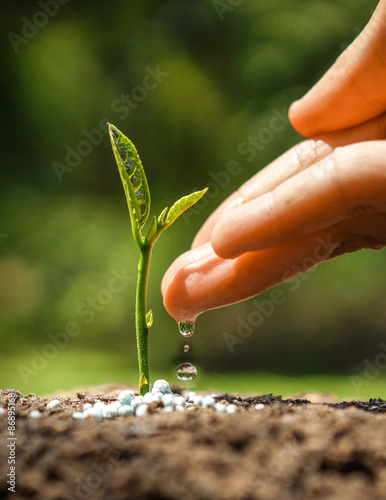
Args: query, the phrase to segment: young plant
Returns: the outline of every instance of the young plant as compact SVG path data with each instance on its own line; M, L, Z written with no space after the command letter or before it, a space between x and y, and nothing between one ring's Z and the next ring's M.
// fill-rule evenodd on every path
M148 218L150 210L150 196L148 184L140 158L132 142L125 136L112 124L108 124L111 142L126 197L130 215L133 236L140 250L136 296L135 319L137 343L137 349L139 368L139 391L141 395L149 391L150 378L149 369L148 332L153 323L153 315L152 310L146 311L147 288L150 262L152 249L160 234L166 229L186 210L193 205L206 193L207 189L193 193L180 199L170 208L165 208L158 217L153 216L145 236L141 233Z

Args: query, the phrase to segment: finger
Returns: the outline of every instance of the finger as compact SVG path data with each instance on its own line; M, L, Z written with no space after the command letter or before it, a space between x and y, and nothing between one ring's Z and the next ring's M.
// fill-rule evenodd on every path
M386 113L382 113L382 114L366 122L348 129L343 130L336 132L328 133L318 136L318 139L330 145L333 149L344 146L361 142L373 141L386 139Z
M216 209L207 220L197 234L192 245L192 249L200 246L210 240L212 231L217 222L223 215L231 210L252 200L270 191L283 182L320 160L326 157L332 152L333 148L325 142L321 141L307 140L295 146L282 155L255 175L245 183Z
M379 4L368 24L362 32L337 60L330 69L303 98L296 102L291 106L289 114L290 120L294 128L307 137L314 137L322 133L345 129L366 121L385 111L386 107L386 87L384 83L386 76L386 0L382 0Z
M233 258L246 252L277 246L289 241L332 225L361 213L383 211L386 206L386 170L385 165L386 143L382 141L361 143L336 149L330 156L296 175L277 187L272 191L240 207L234 209L219 220L213 230L211 240L214 251L222 258Z
M166 272L163 278L161 285L161 292L163 296L169 283L173 277L181 268L193 265L197 262L204 262L207 258L211 258L215 255L209 242L193 250L188 251L179 256L171 265Z
M265 250L246 253L232 260L224 260L217 256L208 244L188 252L180 257L171 267L165 276L163 286L164 304L169 314L177 320L193 320L204 311L221 307L248 299L276 285L305 272L319 263L341 254L365 248L380 248L386 245L386 214L363 214L333 226L277 247Z
M232 209L267 193L285 181L319 161L327 157L335 148L359 142L386 139L386 113L383 114L361 125L345 130L322 135L316 140L307 140L295 146L279 157L251 178L217 208L206 221L194 239L192 246L194 248L210 241L212 231L217 222L224 214Z

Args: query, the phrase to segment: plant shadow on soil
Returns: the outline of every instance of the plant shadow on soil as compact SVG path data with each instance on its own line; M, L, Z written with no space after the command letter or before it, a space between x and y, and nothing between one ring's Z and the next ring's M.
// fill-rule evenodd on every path
M48 500L71 499L117 500L122 499L182 499L187 500L224 499L228 500L281 499L386 499L386 401L374 399L365 402L311 403L303 398L283 399L279 396L256 396L243 398L237 395L219 394L216 399L226 404L234 404L239 408L234 414L218 413L212 408L196 408L190 411L165 413L160 402L152 404L148 415L141 417L126 416L101 421L94 419L77 420L70 415L97 397L106 402L115 401L122 386L87 389L80 400L74 393L62 394L62 407L51 411L46 409L48 399L12 391L16 396L17 469L16 478L16 494L8 493L6 481L8 449L6 445L7 429L6 413L0 417L2 444L0 448L0 498ZM12 390L0 392L0 406L6 408ZM35 419L27 416L33 408L42 411L42 418ZM263 404L262 410L254 409L257 403Z

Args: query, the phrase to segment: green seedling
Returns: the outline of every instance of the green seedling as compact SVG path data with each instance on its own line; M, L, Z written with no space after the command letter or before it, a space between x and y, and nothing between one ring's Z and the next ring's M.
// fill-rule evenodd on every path
M142 231L149 215L150 209L150 194L148 184L140 158L133 143L112 124L108 124L111 143L126 197L130 215L133 237L140 250L136 296L135 318L139 372L139 391L142 396L149 390L150 378L148 344L148 336L149 330L153 323L153 315L152 310L147 311L146 305L149 270L152 249L160 234L172 224L182 213L193 205L206 193L207 189L193 193L180 199L170 208L165 208L158 217L153 216L144 237Z

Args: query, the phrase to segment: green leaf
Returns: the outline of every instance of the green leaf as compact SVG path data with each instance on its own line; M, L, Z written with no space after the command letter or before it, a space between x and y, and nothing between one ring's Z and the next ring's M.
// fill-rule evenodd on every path
M161 227L164 224L167 212L168 212L168 207L166 207L161 213L158 218L158 223Z
M135 147L129 139L124 135L112 124L108 124L110 137L112 146L127 200L132 220L136 222L138 228L141 229L145 224L149 214L150 206L150 196L148 184L140 158Z
M146 325L148 329L151 328L151 327L153 323L153 314L152 310L148 310L150 311L146 314Z
M162 225L162 229L166 229L168 227L185 211L196 203L208 190L208 188L203 189L205 190L198 191L184 197L179 200L170 208Z
M157 232L158 228L157 223L157 219L154 215L150 224L146 234L145 241L148 243L154 243L158 236Z
M149 382L145 374L145 373L142 372L140 376L140 377L139 383L140 395L145 395L149 390Z

